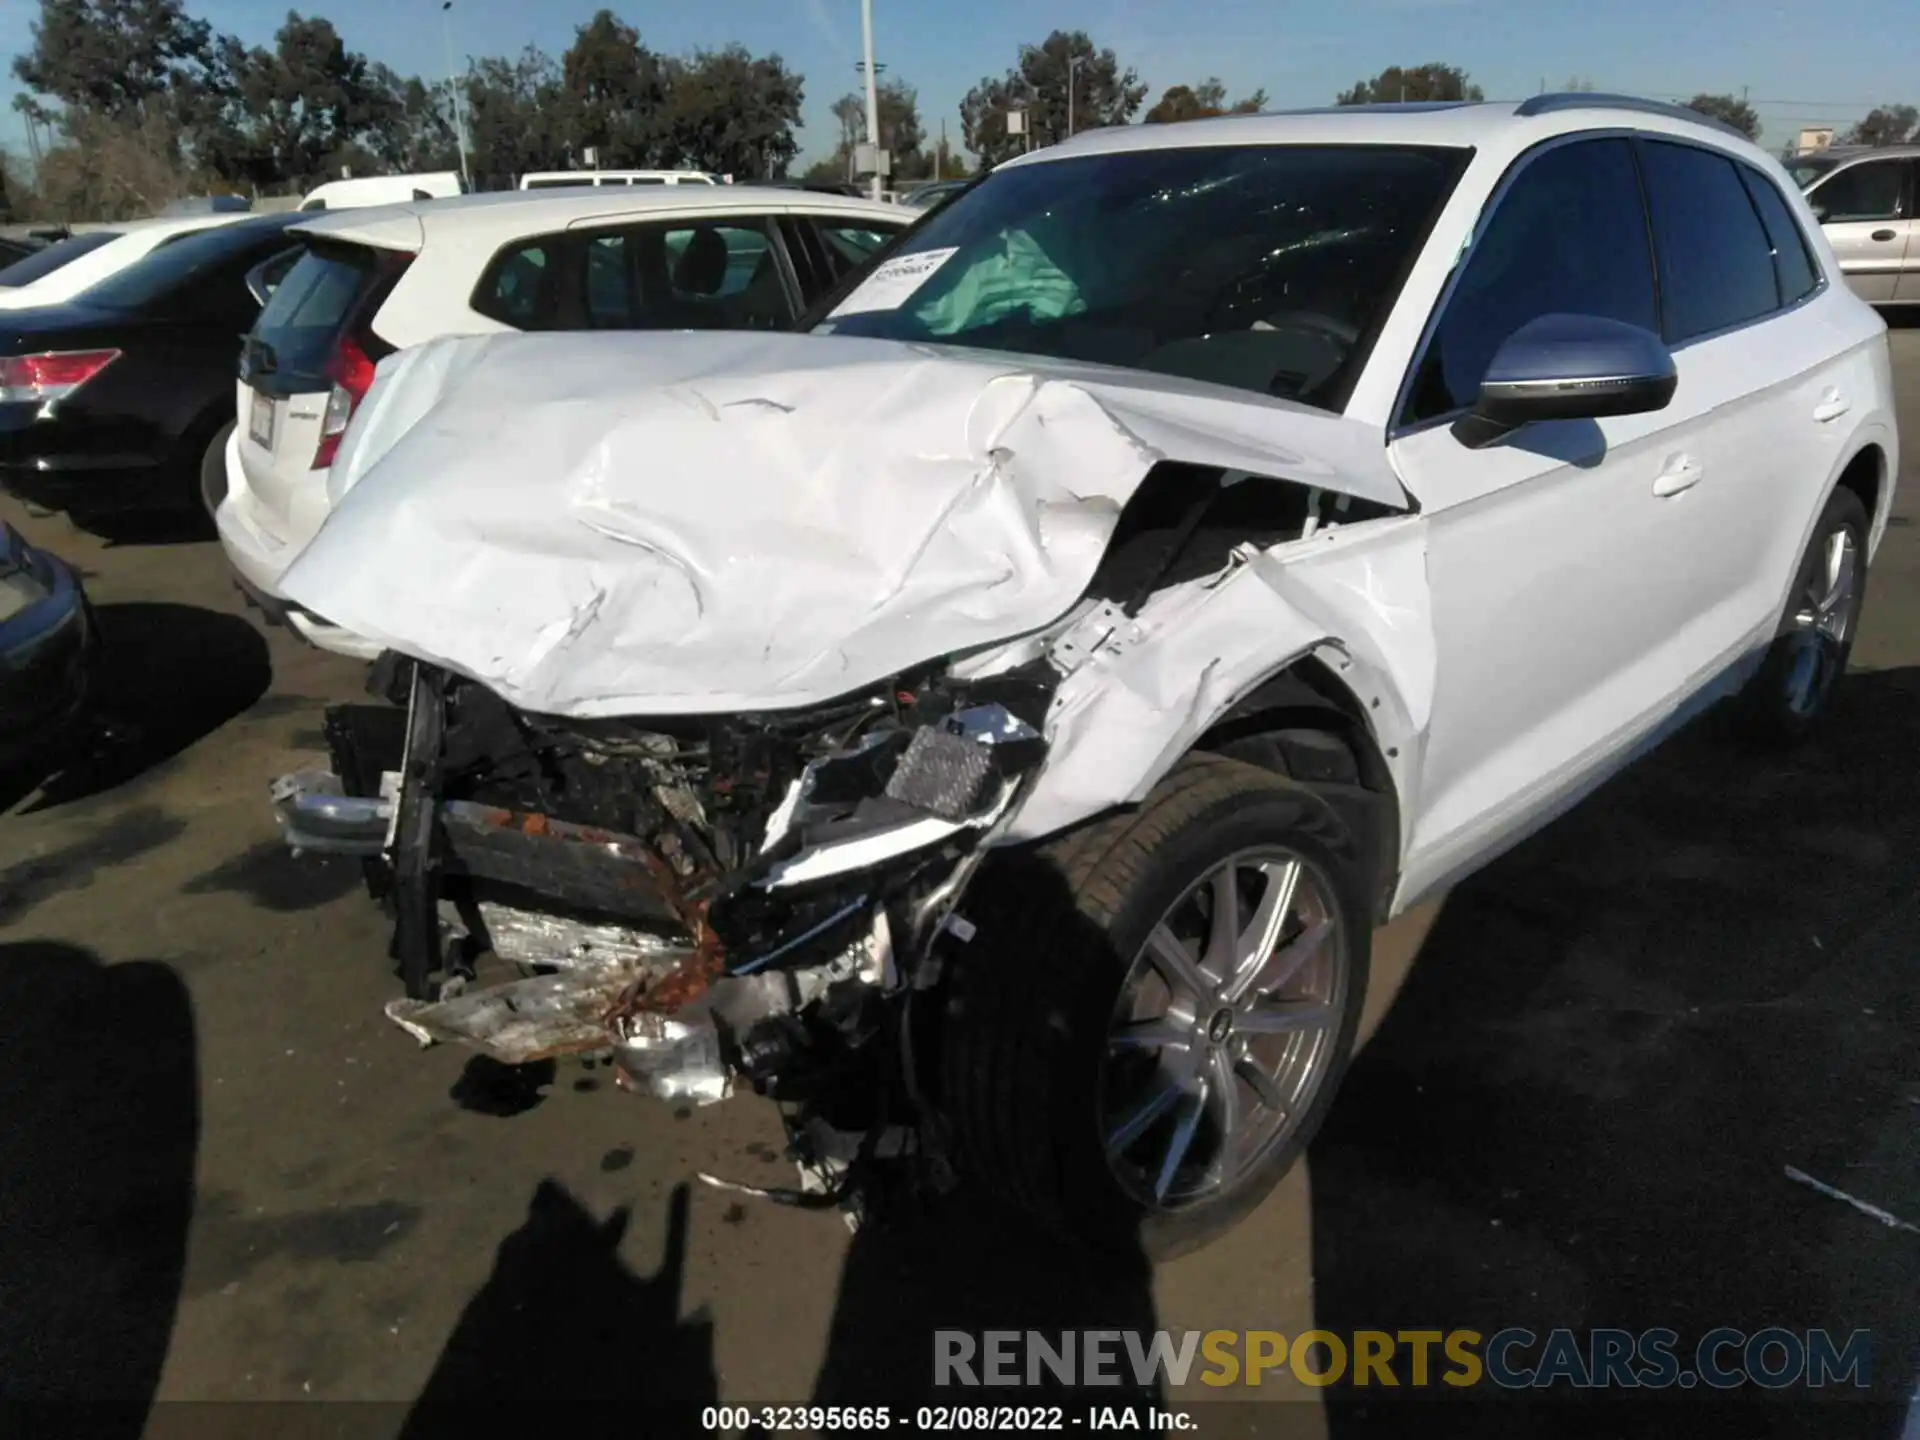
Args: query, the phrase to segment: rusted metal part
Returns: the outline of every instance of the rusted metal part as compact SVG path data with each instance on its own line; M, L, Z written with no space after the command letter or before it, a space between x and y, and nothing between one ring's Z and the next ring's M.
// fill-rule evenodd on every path
M644 838L536 813L453 800L442 807L449 858L472 876L514 884L561 900L636 919L677 922L691 939L691 952L665 975L648 968L610 994L600 1017L607 1026L640 1011L671 1013L699 998L724 971L724 951L707 915L721 877L702 869L686 880Z
M442 808L441 820L450 862L470 876L514 885L575 905L640 921L675 921L695 934L695 920L704 914L699 898L718 886L718 876L697 875L692 884L682 880L643 837L565 821L546 815L463 801L448 801Z

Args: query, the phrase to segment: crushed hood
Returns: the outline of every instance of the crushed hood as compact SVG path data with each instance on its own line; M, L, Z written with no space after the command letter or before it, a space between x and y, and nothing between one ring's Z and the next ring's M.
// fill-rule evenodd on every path
M283 579L287 595L331 621L393 649L464 673L529 711L581 717L796 707L834 698L931 659L1010 638L1060 619L1086 590L1125 502L1158 461L1178 460L1297 482L1401 508L1407 504L1376 430L1302 406L1170 377L991 353L844 337L736 333L450 337L391 356L353 422L328 480L334 513Z

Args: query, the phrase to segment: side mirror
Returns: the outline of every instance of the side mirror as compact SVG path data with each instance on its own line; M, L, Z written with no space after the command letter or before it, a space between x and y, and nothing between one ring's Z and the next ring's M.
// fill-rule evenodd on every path
M1533 421L1598 418L1658 411L1670 402L1678 381L1672 356L1659 337L1641 327L1604 318L1563 313L1541 316L1519 328L1499 347L1482 381L1474 408L1454 426L1454 435L1471 448L1480 448Z

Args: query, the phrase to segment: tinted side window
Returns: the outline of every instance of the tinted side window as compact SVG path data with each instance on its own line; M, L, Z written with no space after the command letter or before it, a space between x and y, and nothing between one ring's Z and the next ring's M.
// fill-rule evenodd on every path
M830 281L835 283L862 264L876 251L892 239L901 227L891 227L875 222L826 219L813 219L805 222L811 225L819 238L831 272Z
M1762 221L1772 250L1780 297L1783 304L1790 304L1803 298L1816 288L1819 276L1807 246L1804 234L1774 183L1758 171L1743 165L1739 169Z
M479 313L522 330L552 329L557 311L557 237L543 237L514 246L497 257L483 277L470 304Z
M588 236L584 267L584 306L588 327L600 329L689 328L772 329L785 327L793 318L768 232L761 225L748 223L651 224Z
M1658 325L1653 270L1641 194L1628 141L1607 139L1569 143L1542 152L1519 172L1484 225L1424 354L1407 418L1418 421L1472 405L1495 351L1512 333L1533 319L1552 313L1586 314L1631 323L1652 330Z
M1702 149L1648 140L1640 148L1659 261L1665 338L1672 344L1754 319L1775 310L1779 303L1770 243L1732 160Z
M1809 200L1824 223L1872 221L1902 218L1906 161L1890 159L1858 164L1839 170L1809 193Z

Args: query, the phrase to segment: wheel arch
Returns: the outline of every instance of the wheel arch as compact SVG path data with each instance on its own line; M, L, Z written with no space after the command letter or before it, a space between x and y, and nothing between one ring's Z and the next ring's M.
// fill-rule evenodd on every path
M1368 717L1368 708L1331 667L1312 654L1292 662L1218 715L1194 744L1193 750L1233 756L1278 772L1323 795L1353 830L1369 871L1368 902L1376 922L1385 920L1397 888L1402 827L1399 790L1381 744Z
M1859 445L1841 467L1830 488L1849 489L1859 497L1868 515L1871 535L1877 535L1882 526L1882 505L1890 501L1890 457L1877 436L1872 436Z

